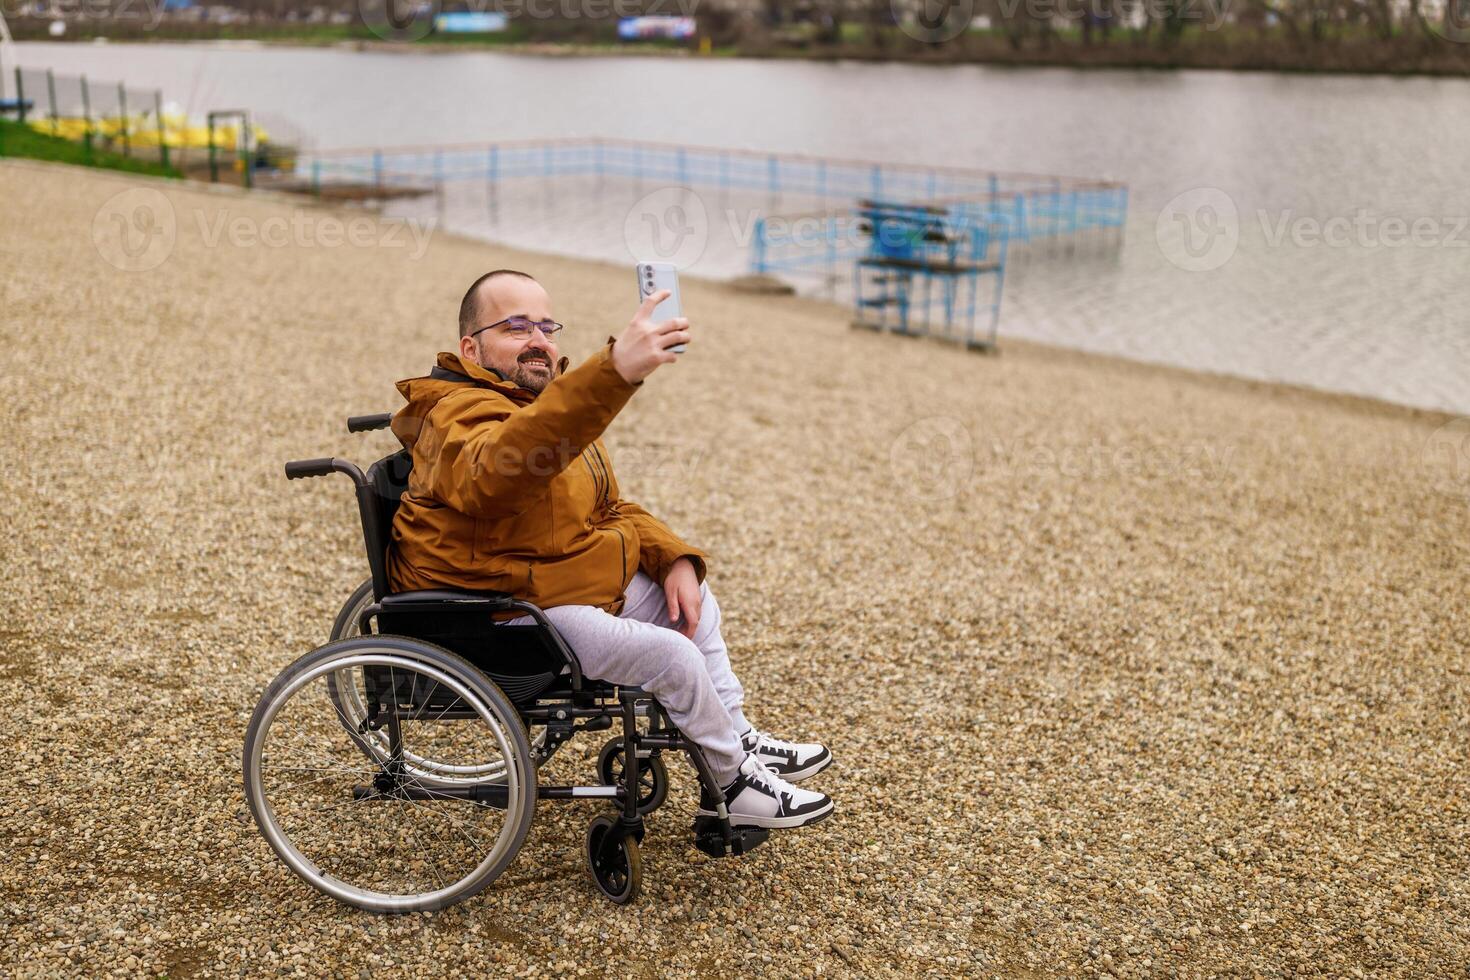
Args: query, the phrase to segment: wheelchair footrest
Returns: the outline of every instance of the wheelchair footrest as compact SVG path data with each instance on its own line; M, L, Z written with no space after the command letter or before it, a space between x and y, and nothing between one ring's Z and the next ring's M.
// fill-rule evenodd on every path
M701 816L694 819L695 846L702 852L712 857L740 856L749 852L766 841L770 833L768 829L755 827L738 827L733 829L731 838L727 845L719 820L713 817Z

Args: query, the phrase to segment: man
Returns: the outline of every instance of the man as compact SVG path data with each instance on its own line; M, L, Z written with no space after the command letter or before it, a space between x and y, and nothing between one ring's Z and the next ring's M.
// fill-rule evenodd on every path
M829 797L791 785L826 768L832 757L821 744L784 742L752 728L742 713L743 689L732 672L719 628L719 607L705 580L706 556L641 507L620 497L608 452L599 437L652 371L680 356L666 349L691 339L687 319L649 320L667 290L646 298L623 333L571 371L559 351L549 295L530 275L498 269L479 278L466 293L459 312L459 354L441 353L431 374L397 384L408 403L393 419L393 431L413 455L413 473L393 525L388 574L394 591L445 587L508 592L540 606L577 655L586 676L617 684L641 686L659 700L680 732L700 746L726 796L732 824L776 828L800 827L825 817L834 807ZM707 799L698 813L713 814Z

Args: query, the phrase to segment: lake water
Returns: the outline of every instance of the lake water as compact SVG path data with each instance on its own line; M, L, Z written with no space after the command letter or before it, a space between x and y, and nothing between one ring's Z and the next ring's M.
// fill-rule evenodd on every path
M481 53L430 54L208 45L101 45L26 43L13 47L20 64L154 88L192 112L242 106L291 121L321 149L597 135L760 150L1123 179L1131 188L1130 220L1119 242L1026 257L1014 266L1007 284L1000 333L1077 348L1470 413L1470 80L1322 77L1203 72L1134 72L663 58L560 58ZM504 185L493 214L479 202L458 209L463 229L527 246L627 261L619 226L628 202L653 187L551 187ZM737 272L738 259L716 249L695 271L718 276Z

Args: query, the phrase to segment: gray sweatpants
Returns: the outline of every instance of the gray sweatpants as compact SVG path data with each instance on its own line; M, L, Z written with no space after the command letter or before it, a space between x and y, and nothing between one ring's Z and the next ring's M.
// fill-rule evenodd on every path
M692 640L677 631L669 620L663 587L639 570L629 584L623 609L617 617L591 605L568 605L545 608L544 613L577 655L585 676L616 684L640 686L658 699L677 728L702 749L721 787L734 780L746 755L737 736L750 728L742 712L743 688L731 669L727 650L720 633L720 609L706 582L701 584L701 619ZM517 625L534 622L529 615L510 620Z

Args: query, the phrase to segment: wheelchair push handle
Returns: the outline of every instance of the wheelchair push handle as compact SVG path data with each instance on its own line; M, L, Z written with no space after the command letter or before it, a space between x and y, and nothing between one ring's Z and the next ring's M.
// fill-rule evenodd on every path
M390 425L393 415L389 413L374 414L348 417L347 422L348 431L353 433L371 431L386 428Z
M344 473L352 477L355 483L361 485L365 484L365 479L360 469L351 462L334 458L319 458L314 459L290 461L285 464L285 476L291 480L324 476L336 472Z
M285 473L288 480L301 479L328 475L334 471L334 458L319 458L304 460L288 461L285 465Z

